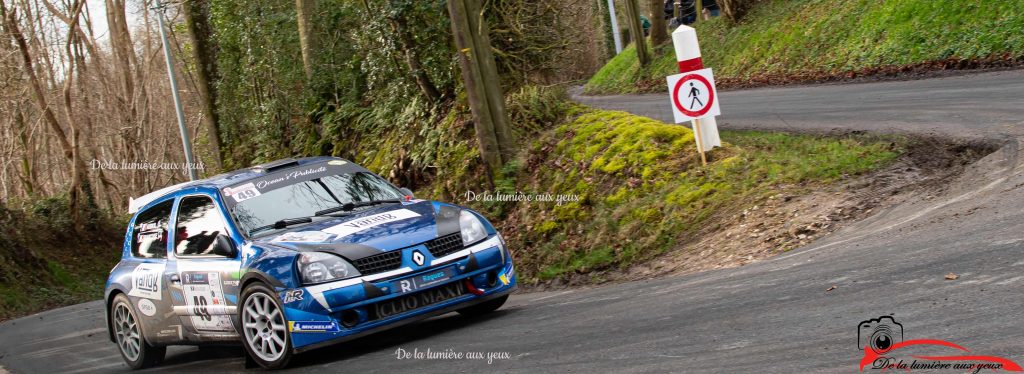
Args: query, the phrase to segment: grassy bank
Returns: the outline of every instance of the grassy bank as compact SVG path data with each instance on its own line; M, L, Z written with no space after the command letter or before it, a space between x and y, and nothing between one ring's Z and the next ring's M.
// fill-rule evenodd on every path
M735 214L777 193L780 186L801 185L806 191L881 167L896 158L902 150L900 145L890 141L859 137L826 137L757 132L725 132L723 138L728 144L710 152L711 164L701 167L690 129L626 113L573 107L565 123L541 135L522 157L515 190L523 193L567 195L579 196L579 200L562 204L537 202L521 203L505 210L509 213L499 224L515 252L517 267L523 279L530 283L590 274L594 271L621 268L645 261L691 240L702 227L722 224L721 219Z
M103 286L107 275L119 257L124 225L115 220L96 213L87 223L83 234L76 234L65 200L57 198L50 198L21 203L16 207L0 206L0 300L0 320L28 314L52 308L101 298Z
M731 24L723 18L717 18L697 26L705 65L715 69L716 78L722 85L739 84L748 81L786 81L795 77L847 76L854 73L864 73L937 61L1024 58L1024 0L984 2L965 0L938 1L928 0L877 1L859 0L768 0L760 3L738 24ZM645 91L664 91L664 76L677 73L674 53L670 45L656 48L657 56L649 67L640 69L632 46L612 60L586 83L586 92L594 94L631 93Z

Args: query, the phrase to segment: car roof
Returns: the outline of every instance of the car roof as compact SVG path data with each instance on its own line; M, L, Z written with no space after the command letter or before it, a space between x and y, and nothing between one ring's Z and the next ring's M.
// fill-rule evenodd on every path
M129 198L128 214L134 214L154 201L174 192L187 188L193 187L218 189L255 179L280 170L314 164L323 163L334 160L344 160L338 157L323 157L288 158L233 171L203 179L181 183L157 190L136 198Z

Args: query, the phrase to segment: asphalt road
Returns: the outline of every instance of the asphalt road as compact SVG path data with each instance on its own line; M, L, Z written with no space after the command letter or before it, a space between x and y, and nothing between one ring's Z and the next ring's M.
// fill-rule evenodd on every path
M719 127L726 129L770 129L803 132L838 132L861 131L950 136L961 138L988 138L1009 135L1024 136L1024 108L1024 69L976 74L958 75L922 80L766 88L720 92L720 104L723 115L718 118ZM582 103L601 108L627 111L668 122L673 121L667 86L665 93L640 95L600 96L595 97L579 96L574 97Z
M973 354L1002 356L1024 364L1024 313L1020 299L1024 286L1024 159L1018 156L1018 140L1024 132L1024 71L1012 71L917 81L748 90L722 94L722 127L812 131L853 130L896 131L1005 140L1005 147L974 164L936 196L924 196L881 211L828 237L778 257L737 268L587 289L514 295L505 308L488 317L472 320L452 314L296 357L293 372L618 372L780 372L855 372L862 353L857 346L859 321L891 314L903 325L905 339L945 339L970 349ZM0 364L12 373L126 371L113 344L106 340L99 301L47 312L0 324ZM243 372L240 347L182 347L169 350L166 364L155 372ZM617 107L656 117L668 99L656 96L580 99L596 106ZM397 359L397 350L494 354L496 359ZM943 279L950 272L960 275L958 280Z

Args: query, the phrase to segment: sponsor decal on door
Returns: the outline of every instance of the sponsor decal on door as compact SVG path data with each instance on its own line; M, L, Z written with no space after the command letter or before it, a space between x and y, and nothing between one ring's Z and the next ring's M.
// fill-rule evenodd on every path
M190 314L192 324L197 331L234 331L230 316L226 315L226 306L220 272L185 272L181 274L184 298Z

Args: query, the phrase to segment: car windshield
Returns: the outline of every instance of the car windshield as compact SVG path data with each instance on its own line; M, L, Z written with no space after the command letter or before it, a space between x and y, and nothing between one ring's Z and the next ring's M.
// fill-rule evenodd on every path
M231 208L231 212L243 231L250 235L258 234L287 226L281 222L307 217L314 217L320 212L336 210L340 213L351 209L339 209L347 204L357 204L375 201L401 199L404 195L393 186L377 175L366 172L355 172L330 175L323 175L267 190L258 190L251 188L233 189L236 204Z

